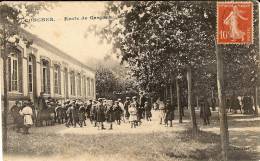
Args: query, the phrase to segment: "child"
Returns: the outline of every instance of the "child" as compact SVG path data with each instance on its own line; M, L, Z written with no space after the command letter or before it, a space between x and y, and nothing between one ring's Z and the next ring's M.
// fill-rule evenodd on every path
M130 118L129 116L129 121L131 124L131 128L135 127L134 128L136 127L137 117L137 109L134 103L131 103L129 108Z
M113 106L113 102L114 101L110 100L109 101L106 108L106 119L107 121L110 125L109 131L110 130L114 129L113 128L114 116Z

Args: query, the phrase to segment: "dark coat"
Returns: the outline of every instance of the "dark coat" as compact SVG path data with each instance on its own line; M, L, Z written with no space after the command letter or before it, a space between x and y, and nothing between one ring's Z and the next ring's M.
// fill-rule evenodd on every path
M113 106L114 118L116 120L121 120L122 109L121 109L119 105L115 105Z
M110 106L111 105L107 106L106 111L106 118L107 122L114 122L114 115L113 106L112 105Z
M174 120L174 113L175 107L173 105L166 103L165 107L166 117L165 116L166 121L170 121Z
M22 109L16 105L15 105L13 106L12 106L10 110L11 110L11 114L14 120L14 123L18 126L23 126L24 122L23 116L21 115L20 115L19 111Z
M233 96L231 99L231 109L237 110L241 108L240 106L239 99L237 97Z
M125 117L129 117L130 115L129 111L128 111L130 103L132 102L129 101L125 101L124 106L125 113Z
M210 108L207 102L208 101L204 101L201 103L200 112L200 118L206 118L211 116L211 113Z
M96 107L96 121L99 122L104 122L105 120L105 106L103 104L99 103L98 103Z

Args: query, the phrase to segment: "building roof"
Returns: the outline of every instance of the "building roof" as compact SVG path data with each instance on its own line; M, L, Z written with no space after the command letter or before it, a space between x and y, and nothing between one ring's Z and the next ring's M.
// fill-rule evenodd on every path
M35 35L29 32L24 29L20 28L20 33L28 39L33 41L33 43L38 45L42 47L44 47L44 49L48 50L53 53L57 55L58 56L63 57L71 61L72 61L83 68L87 69L93 72L95 72L95 70L91 68L75 58L64 52L51 44Z

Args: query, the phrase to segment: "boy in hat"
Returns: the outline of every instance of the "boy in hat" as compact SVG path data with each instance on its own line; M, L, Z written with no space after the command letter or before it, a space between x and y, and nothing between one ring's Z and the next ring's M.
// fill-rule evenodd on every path
M111 100L109 100L106 107L106 119L107 121L110 125L109 131L110 130L114 129L113 128L114 116L113 105L113 101Z
M113 108L115 119L118 125L122 124L121 123L121 116L122 110L120 106L119 107L119 102L117 101L115 101L115 106L114 104Z

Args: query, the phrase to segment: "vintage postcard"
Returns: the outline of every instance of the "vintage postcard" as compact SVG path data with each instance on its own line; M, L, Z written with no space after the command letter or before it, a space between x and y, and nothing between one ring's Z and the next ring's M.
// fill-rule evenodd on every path
M260 94L259 1L249 1L57 1L53 2L49 1L0 1L0 105L2 114L0 115L1 127L1 151L0 160L7 161L260 161L260 119L259 114Z

